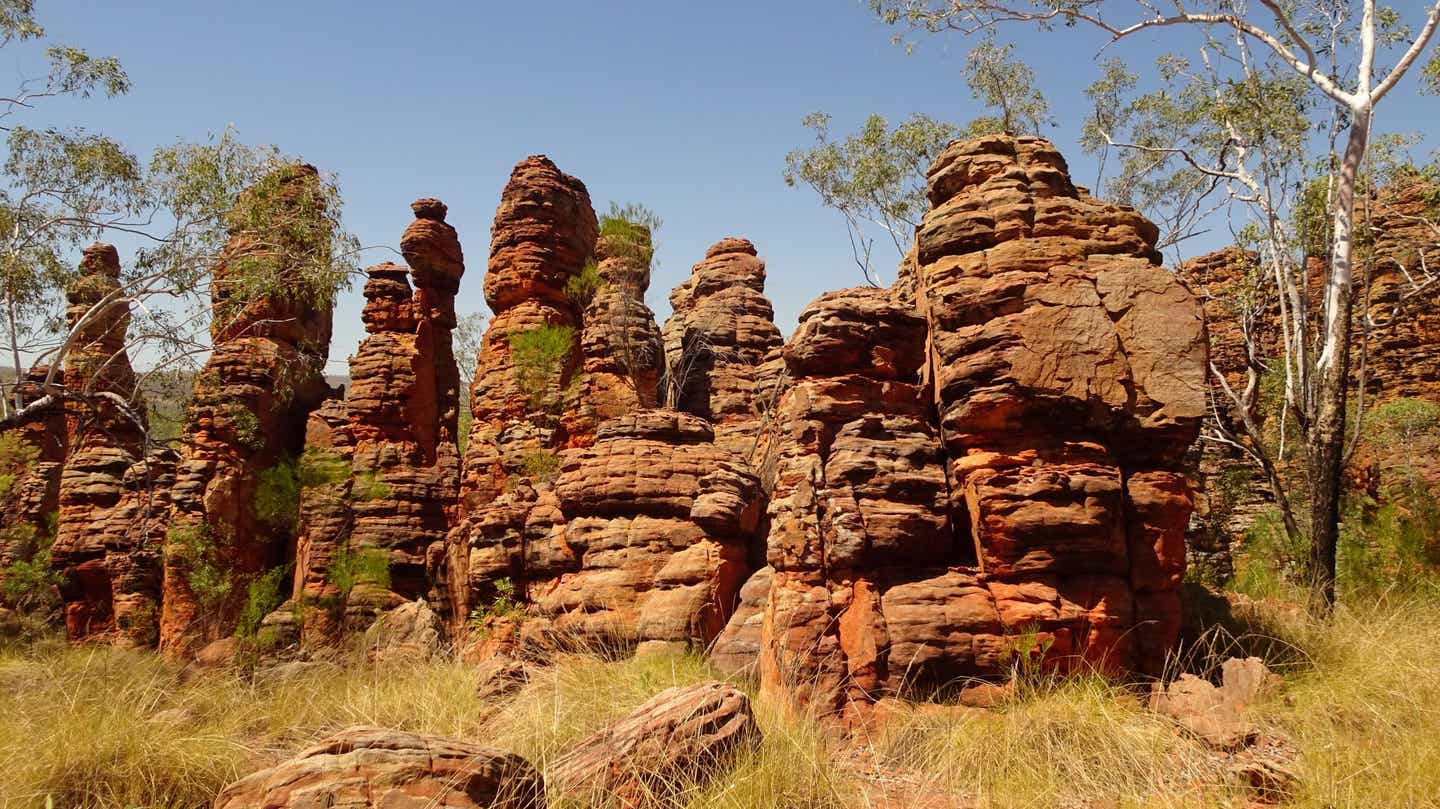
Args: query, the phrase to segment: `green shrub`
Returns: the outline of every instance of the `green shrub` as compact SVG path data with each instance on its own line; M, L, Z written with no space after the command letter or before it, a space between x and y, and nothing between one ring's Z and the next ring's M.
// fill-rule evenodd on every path
M296 461L289 459L282 459L274 466L260 472L257 481L257 488L254 497L254 506L257 519L274 528L289 532L293 530L298 519L299 499L301 483L298 479Z
M484 631L487 623L491 618L506 619L517 619L523 615L523 607L517 596L516 587L512 580L507 577L502 577L493 583L493 596L489 601L473 609L468 617L473 628Z
M522 456L521 468L524 475L536 482L552 483L558 477L561 466L561 459L555 452L548 450L539 450Z
M1370 434L1376 440L1406 445L1423 435L1440 430L1440 404L1416 398L1400 398L1385 403L1375 408L1370 415Z
M19 479L38 458L38 449L23 440L18 433L0 433L0 499L5 498Z
M247 590L247 597L238 619L235 635L241 638L254 638L259 631L264 618L283 603L287 594L291 565L271 569L249 583Z
M575 331L571 326L545 325L510 335L509 340L515 381L521 392L526 395L533 407L542 408L554 403L552 395L575 344Z
M236 441L243 447L252 451L259 451L265 449L266 443L258 417L244 402L225 402L220 409L225 420L229 423L230 429Z
M631 203L621 206L612 202L607 213L599 217L599 239L607 255L626 258L648 267L652 262L654 253L653 234L661 226L661 221L654 211L639 203Z
M314 488L342 483L350 477L351 471L349 463L339 454L330 450L315 448L307 448L301 456L296 466L296 477L300 485L305 488Z
M32 614L48 613L59 606L57 588L61 583L61 575L52 568L50 549L54 539L54 532L39 532L33 525L21 524L2 529L0 544L9 545L17 559L0 570L0 590L4 596L3 600L23 613Z
M605 280L599 275L598 266L594 260L590 260L582 267L581 272L567 280L565 287L565 292L570 301L582 309L590 303L596 293L605 286Z
M215 612L228 598L232 588L232 582L227 567L222 564L214 533L206 521L177 523L171 526L166 535L167 553L183 562L186 569L186 582L201 608L208 612Z
M327 573L328 582L339 591L342 600L348 598L353 589L360 584L371 584L383 589L390 587L389 554L382 549L374 548L365 548L353 549L345 547L334 557Z
M367 471L356 474L351 489L351 499L357 502L364 502L388 498L391 494L391 488L380 477L376 472Z

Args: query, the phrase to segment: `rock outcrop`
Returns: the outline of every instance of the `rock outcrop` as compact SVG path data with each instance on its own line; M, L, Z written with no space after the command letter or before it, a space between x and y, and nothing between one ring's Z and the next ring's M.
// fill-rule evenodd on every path
M358 726L340 732L278 765L252 774L224 788L216 798L213 809L308 809L312 807L344 806L359 809L396 809L400 807L436 806L457 809L544 809L545 793L542 777L529 763L516 754L440 736Z
M626 806L642 805L644 798L662 795L674 789L705 782L725 759L745 746L759 743L761 735L746 694L733 686L719 681L672 688L661 692L624 718L594 734L551 763L546 772L547 781L554 792L593 798L618 796Z
M415 217L400 240L409 267L385 263L368 269L363 316L367 335L350 361L351 388L345 403L330 403L311 414L302 464L303 483L294 598L285 610L309 603L321 609L303 610L300 623L312 635L333 636L337 629L362 630L379 614L421 597L444 601L449 595L443 584L443 544L458 496L460 461L457 440L459 403L458 374L450 336L456 324L454 301L465 268L456 230L445 222L446 205L429 197L411 204Z
M1440 234L1435 223L1440 222L1440 204L1436 204L1437 187L1419 178L1400 181L1379 190L1372 205L1373 261L1371 282L1364 298L1356 297L1357 312L1363 307L1372 324L1365 351L1367 387L1380 402L1404 396L1440 402L1440 301L1431 288L1416 292L1416 287L1434 277L1440 264Z
M251 582L283 562L290 542L290 509L276 509L267 523L256 512L262 476L303 450L307 416L329 392L322 374L330 343L333 287L308 261L314 246L305 240L327 237L319 173L313 166L297 165L281 169L242 196L242 202L266 213L255 223L234 229L212 276L212 335L214 350L194 384L172 496L175 513L166 540L160 643L170 653L184 653L196 641L230 634Z
M68 437L64 409L56 407L47 410L43 417L28 421L0 433L0 441L5 442L7 456L0 460L0 473L8 482L8 488L0 489L0 560L0 571L18 561L30 561L40 548L41 538L51 530L50 520L58 515L60 477L67 451ZM40 398L42 385L50 370L47 365L32 368L17 390L22 401L29 403ZM63 383L63 371L57 371L59 385ZM5 596L0 594L0 605L5 603Z
M728 237L711 246L686 281L673 289L669 297L673 312L662 330L669 377L665 380L668 405L711 421L718 445L749 458L754 454L763 411L774 403L757 391L773 391L773 375L781 369L775 354L784 340L774 323L773 307L763 294L767 269L750 240Z
M594 290L582 313L583 326L580 336L582 371L577 407L587 423L570 432L592 436L598 423L642 409L656 407L664 352L661 334L652 311L644 302L651 276L651 235L647 225L617 221L611 228L619 232L599 237L596 246L598 288Z
M472 425L464 459L457 524L448 537L446 555L454 620L462 623L479 604L494 597L488 587L497 565L491 540L499 525L523 526L557 471L558 452L566 446L587 444L594 439L583 432L594 421L576 406L572 384L583 363L580 347L581 314L567 287L593 256L599 227L584 183L561 171L545 156L532 156L518 163L502 193L492 229L491 251L484 283L486 301L494 314L483 338L470 393Z
M673 411L651 409L602 423L593 446L568 450L560 455L560 472L552 490L536 493L534 506L524 510L495 510L478 528L471 572L483 610L493 606L501 588L515 587L520 597L519 634L530 645L561 645L574 642L644 651L666 648L704 648L722 631L747 572L746 545L760 517L759 481L739 457L714 445L711 427L700 418Z
M128 301L113 299L120 286L119 252L109 244L95 244L85 249L77 278L68 285L66 320L75 338L66 358L65 385L77 397L66 402L67 454L59 484L56 536L51 549L52 564L61 577L60 591L67 637L77 640L111 632L115 627L114 587L111 578L111 561L122 567L132 548L129 526L111 521L112 513L126 492L126 473L143 456L146 428L143 403L138 398L135 375L126 351L130 313Z
M861 720L876 698L909 687L938 687L970 677L1002 677L1018 655L1050 667L1154 671L1179 631L1179 596L1191 495L1178 467L1204 412L1205 339L1199 305L1181 283L1157 265L1156 228L1133 210L1096 202L1070 183L1062 157L1042 138L993 137L951 144L928 173L932 209L917 232L915 287L919 313L881 291L860 289L825 294L807 309L784 355L792 382L777 408L779 470L770 510L769 560L775 569L761 643L762 682L824 712Z

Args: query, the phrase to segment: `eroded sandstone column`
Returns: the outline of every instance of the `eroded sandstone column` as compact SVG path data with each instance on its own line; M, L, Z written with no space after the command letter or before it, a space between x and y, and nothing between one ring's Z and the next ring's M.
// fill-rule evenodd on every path
M784 354L790 382L775 413L777 462L767 550L774 571L759 635L761 684L823 714L861 723L881 696L958 687L970 678L1004 678L1016 665L1155 671L1176 638L1190 492L1178 467L1204 413L1205 345L1199 306L1183 285L1158 265L1154 227L1132 210L1096 202L1070 184L1060 154L1039 138L994 137L951 144L928 174L933 208L918 231L915 260L895 290L855 289L825 294L807 308Z
M516 531L522 527L541 490L547 489L558 471L558 452L567 445L589 443L591 436L569 435L569 427L586 420L577 418L573 385L581 368L579 308L566 289L593 254L599 227L583 182L562 172L545 156L532 156L517 164L501 196L492 229L491 251L484 283L486 300L493 313L482 342L471 397L472 427L463 462L459 522L446 543L454 620L464 621L477 598L489 598L490 585L509 570L505 553L492 539L501 523ZM531 348L519 364L514 356L516 344Z
M703 260L693 266L691 276L669 294L673 312L663 329L667 368L667 404L710 421L714 426L717 444L748 458L754 455L764 409L773 405L772 388L766 384L780 368L776 354L783 341L779 330L775 325L772 305L764 295L766 267L750 240L727 237L709 248Z
M181 654L194 642L230 634L251 581L283 562L291 538L287 527L265 524L257 517L256 498L261 474L302 451L307 416L329 392L322 375L331 337L332 308L322 295L299 294L297 288L247 296L243 277L264 262L301 261L315 246L293 243L295 229L277 226L277 232L255 232L242 227L233 230L212 277L212 333L214 350L194 384L172 496L175 512L166 541L161 648ZM275 206L277 222L323 216L319 173L312 165L296 165L265 181L266 204ZM272 268L279 279L301 270L288 263ZM303 228L313 237L319 228Z
M115 626L114 592L107 562L107 534L106 521L124 493L126 472L143 454L145 430L143 402L138 399L135 376L125 348L130 318L129 303L113 296L121 288L119 254L111 244L94 244L84 250L78 277L66 288L66 318L75 340L66 356L65 385L80 397L66 404L68 451L59 483L57 531L52 550L52 563L62 577L61 591L67 637L76 640L110 632ZM128 542L124 536L109 539L121 554Z

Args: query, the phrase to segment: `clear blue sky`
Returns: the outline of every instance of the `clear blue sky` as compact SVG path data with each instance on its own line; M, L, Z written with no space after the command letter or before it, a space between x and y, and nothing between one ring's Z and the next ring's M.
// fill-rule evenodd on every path
M957 36L929 37L909 56L859 0L779 0L588 2L576 0L401 3L366 0L140 0L40 0L37 14L54 39L121 59L135 85L127 97L50 105L26 124L80 124L120 139L143 156L161 143L200 138L233 124L248 143L269 142L339 175L347 225L365 244L396 246L416 196L443 198L466 251L467 271L459 301L460 311L484 311L481 287L494 208L513 164L539 152L585 181L599 210L612 200L644 202L664 219L650 303L663 321L668 295L710 243L730 234L752 238L769 265L769 291L782 331L789 333L801 308L823 290L860 283L841 220L806 189L790 189L782 182L783 155L811 139L799 120L814 109L831 112L836 132L848 131L874 111L897 120L917 111L960 122L980 115L959 73L968 44ZM1060 125L1048 133L1068 156L1080 183L1092 183L1095 168L1074 143L1087 106L1082 89L1095 79L1094 43L1068 31L1045 35L1016 28L1020 54L1037 70ZM344 373L344 361L362 336L358 290L350 291L337 309L331 371ZM1433 128L1436 99L1415 100L1412 81L1384 113L1389 131ZM876 243L882 269L893 266L887 245ZM394 255L374 250L362 263L378 263ZM15 49L16 71L30 66Z

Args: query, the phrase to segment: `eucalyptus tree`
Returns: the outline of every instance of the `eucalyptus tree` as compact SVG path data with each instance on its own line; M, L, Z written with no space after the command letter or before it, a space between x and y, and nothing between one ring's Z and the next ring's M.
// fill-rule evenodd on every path
M1161 198L1169 192L1163 182L1180 183L1178 226L1203 218L1204 201L1217 194L1259 245L1281 310L1285 409L1301 430L1308 474L1311 604L1320 613L1333 608L1353 324L1357 192L1380 105L1423 58L1440 22L1440 2L1413 3L1409 14L1367 0L999 0L868 0L883 21L921 31L992 35L1004 26L1027 25L1049 32L1088 27L1116 52L1142 36L1190 36L1188 56L1166 55L1153 75L1159 86L1122 105L1139 79L1121 63L1111 63L1091 94L1102 103L1087 134L1090 141L1120 148L1130 163L1121 174L1141 197ZM1304 186L1306 169L1322 175L1327 223L1323 276L1314 296L1288 213L1293 189ZM1440 64L1433 56L1421 72L1427 87L1440 83ZM1251 422L1245 452L1264 453ZM1217 381L1237 404L1245 395ZM1142 136L1124 140L1118 130L1127 128Z
M951 140L998 133L1037 134L1051 122L1048 102L1038 88L1035 71L1013 56L1013 48L988 38L970 51L962 71L973 99L989 112L962 127L918 112L892 128L884 116L870 115L856 133L837 139L830 132L831 115L818 111L803 118L803 124L815 133L815 145L788 153L784 178L788 185L804 184L816 191L824 205L838 210L844 218L856 262L868 283L879 284L873 266L873 239L866 237L866 225L877 227L890 239L900 257L908 252L915 230L927 209L925 172Z

